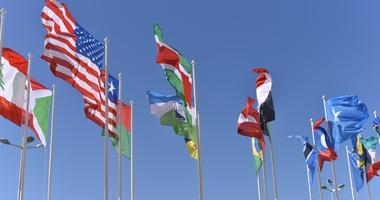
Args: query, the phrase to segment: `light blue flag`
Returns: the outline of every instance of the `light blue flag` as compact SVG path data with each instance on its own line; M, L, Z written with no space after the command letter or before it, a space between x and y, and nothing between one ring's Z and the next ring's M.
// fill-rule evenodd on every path
M332 138L334 145L334 150L337 151L341 143L349 139L353 136L363 131L364 130L363 125L367 121L369 117L368 110L365 104L355 95L347 95L329 99L326 103L327 114L329 122L331 129Z
M318 148L314 148L309 142L309 137L305 136L297 135L292 135L287 137L290 139L295 139L302 143L304 146L303 151L308 170L309 175L310 179L310 185L312 184L314 177L316 165L317 158L319 150L316 149Z
M352 169L353 176L356 192L358 192L362 189L364 181L364 170L362 162L360 159L358 154L353 152L350 152L349 155L350 164Z

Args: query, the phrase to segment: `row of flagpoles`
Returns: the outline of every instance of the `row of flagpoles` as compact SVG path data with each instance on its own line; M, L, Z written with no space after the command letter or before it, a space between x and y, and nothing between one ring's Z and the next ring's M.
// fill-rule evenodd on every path
M103 43L98 41L73 18L66 5L53 0L47 0L41 14L41 21L47 32L44 44L44 52L41 58L50 64L50 68L53 74L69 83L83 95L86 117L103 128L104 138L104 200L109 200L109 138L118 153L118 199L123 200L122 155L129 157L130 161L130 199L134 200L134 172L133 131L133 102L131 101L129 106L122 102L122 75L118 74L118 80L109 74L108 57L108 38L105 38ZM200 119L197 104L198 99L195 76L195 61L189 62L176 50L163 42L163 35L159 26L156 23L153 27L158 48L157 63L162 65L167 79L176 91L175 95L169 96L151 92L146 92L151 105L151 112L160 118L161 124L171 126L176 134L184 137L190 156L198 161L198 179L199 199L204 200L200 131ZM16 71L15 73L23 73L26 77L25 84L27 97L22 97L21 105L16 108L21 112L15 114L13 110L0 111L2 116L20 126L24 124L21 153L19 179L18 200L24 200L24 186L26 151L29 138L27 132L30 127L44 147L47 141L47 134L44 130L48 129L48 123L42 125L38 120L37 113L29 109L32 84L38 84L30 76L31 55L28 56L28 61L11 49L6 49L7 57L0 53L1 63L6 69L2 68L3 76L9 76L8 69ZM38 83L39 87L44 88L48 99L40 110L44 112L47 118L49 114L49 105L51 106L50 133L48 169L47 200L52 199L52 189L54 138L54 123L55 95L56 89L54 84L51 91ZM3 40L2 34L4 26L5 10L1 9L0 38L0 52L3 52L2 44ZM11 83L0 83L4 91L12 87ZM8 116L12 115L20 115L20 119L14 119ZM18 88L18 92L23 95L25 88ZM162 104L152 105L159 100ZM113 93L117 84L117 94ZM33 101L39 101L40 99L34 97ZM16 59L21 62L12 62ZM30 115L35 118L29 119ZM39 126L36 130L35 125Z

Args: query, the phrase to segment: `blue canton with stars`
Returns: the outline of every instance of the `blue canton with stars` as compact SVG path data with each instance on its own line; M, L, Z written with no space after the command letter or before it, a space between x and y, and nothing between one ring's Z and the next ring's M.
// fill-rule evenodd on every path
M118 99L119 83L118 79L117 79L114 77L110 75L108 77L108 97L110 101L116 104Z
M77 35L76 47L80 54L90 59L93 63L97 65L100 70L102 70L103 66L104 49L104 45L100 41L96 40L93 36L82 27L78 24L75 30L75 34Z

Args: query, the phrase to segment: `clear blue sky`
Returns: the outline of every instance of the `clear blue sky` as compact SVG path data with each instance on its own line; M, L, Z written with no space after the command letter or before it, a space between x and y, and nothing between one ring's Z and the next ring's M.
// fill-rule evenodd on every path
M278 177L279 200L307 199L305 166L301 145L286 138L291 134L310 134L309 117L317 118L323 114L321 95L329 97L355 93L360 96L371 112L376 109L380 110L378 77L380 73L380 14L378 10L380 3L376 1L332 0L311 1L299 0L273 1L205 1L141 0L137 1L65 0L77 21L97 38L101 40L107 35L110 39L110 71L114 74L121 72L125 76L123 88L124 101L135 100L136 200L197 200L197 164L188 155L182 138L175 136L170 128L160 126L158 120L150 114L145 91L151 90L169 94L174 92L165 79L161 67L155 63L156 47L151 26L155 21L162 27L166 41L182 52L186 57L197 61L197 82L199 94L199 109L201 114L205 196L205 200L245 200L258 199L253 159L251 155L249 139L236 134L236 128L238 115L248 95L255 97L254 83L256 78L251 72L253 66L263 66L269 69L274 80L273 93L277 117L272 126ZM30 52L34 55L32 63L32 76L47 86L57 84L55 155L53 181L53 200L99 200L103 198L103 139L100 135L101 128L85 118L81 94L61 80L54 77L48 68L48 64L40 59L43 49L44 30L39 19L44 1L3 0L0 6L7 9L4 43L24 55ZM46 199L47 155L44 149L28 151L26 177L25 199L32 200ZM17 198L19 151L8 146L0 145L0 191L1 199L10 200ZM342 199L350 199L347 164L344 152L341 147L337 164L337 181L348 185L341 194ZM22 130L2 118L0 135L16 143L21 143ZM117 189L117 163L116 154L111 148L111 192L111 199L116 199ZM129 161L125 160L124 194L129 197ZM373 196L379 196L380 179L376 178L370 183ZM324 181L331 176L328 163L322 176ZM360 199L367 199L364 188L359 194ZM368 123L365 135L374 134ZM314 198L318 197L316 184L313 185Z

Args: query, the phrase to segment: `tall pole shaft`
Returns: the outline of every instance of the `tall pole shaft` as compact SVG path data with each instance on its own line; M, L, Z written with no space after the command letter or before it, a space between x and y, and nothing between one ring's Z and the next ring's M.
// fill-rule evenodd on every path
M367 199L370 200L371 200L371 195L369 183L366 177L368 176L366 176L367 172L367 168L364 164L364 170L365 174L364 172L366 186L367 192Z
M272 177L272 181L274 193L274 199L277 200L278 200L277 180L275 165L275 160L273 147L273 143L271 133L269 126L269 123L267 124L268 128L268 132L270 143L270 155L271 163Z
M308 183L308 190L309 200L312 200L312 196L311 183L311 177L310 177L308 165L306 164L307 181Z
M27 93L25 105L24 116L24 129L22 142L21 157L20 167L18 196L18 200L23 200L24 194L24 188L25 170L26 152L27 138L27 134L29 122L29 114L30 94L30 87L31 89L30 82L30 78L31 58L31 54L29 53L28 55L27 78L26 82L27 86Z
M1 60L2 55L3 43L3 35L5 23L5 16L6 12L4 8L1 8L0 11L0 62Z
M353 183L352 175L352 171L350 163L349 154L348 146L346 144L345 148L346 150L346 154L348 169L349 171L350 185L352 200L355 200L355 193Z
M131 200L133 200L135 199L134 190L134 155L134 132L133 127L134 105L133 101L130 102L131 108L131 133L130 150L131 155L130 160L130 174L131 180L130 186Z
M194 106L196 114L196 118L197 134L197 140L198 147L197 145L198 155L198 177L199 195L199 200L203 200L204 199L203 188L203 180L202 165L201 146L200 120L199 113L197 105L198 97L197 99L196 82L195 64L195 60L193 60L191 61L192 67L192 78L193 88L194 102Z
M258 196L258 200L261 200L261 192L260 181L260 177L258 173L256 175L257 182Z
M331 160L332 170L333 180L333 184L336 188L337 184L336 173L335 164L334 160ZM324 96L322 96L324 110L326 123L327 122L328 122L327 110L326 103L326 97ZM329 125L327 125L327 131L329 135L330 139L330 141L334 141L332 139L332 135ZM339 191L335 191L337 192L334 192L336 199L337 200L339 200Z
M52 171L53 152L54 138L54 120L55 102L55 94L56 88L54 84L52 87L52 95L51 112L50 131L50 143L49 152L48 171L48 177L47 200L51 200L51 189Z
M105 125L104 130L105 134L104 141L104 200L108 200L109 194L109 166L108 139L109 135L108 124L109 119L108 118L108 112L109 108L108 99L108 42L109 42L108 38L105 38L104 41L105 51L104 62L105 80L104 85L105 91L104 89L105 101Z
M266 167L265 154L262 159L263 179L263 187L265 200L268 200L268 193L267 178Z
M321 187L322 183L321 185L321 181L320 172L321 174L319 163L319 158L318 158L316 166L317 168L317 174L318 184L318 188L320 199L321 200L323 200L323 195ZM310 119L311 131L313 142L314 147L315 145L315 141L314 126L313 119Z
M122 152L123 140L123 136L122 132L121 123L123 118L121 109L122 101L122 75L120 72L118 75L119 86L118 89L118 126L119 134L118 132L119 142L119 146L118 165L118 200L122 200Z

